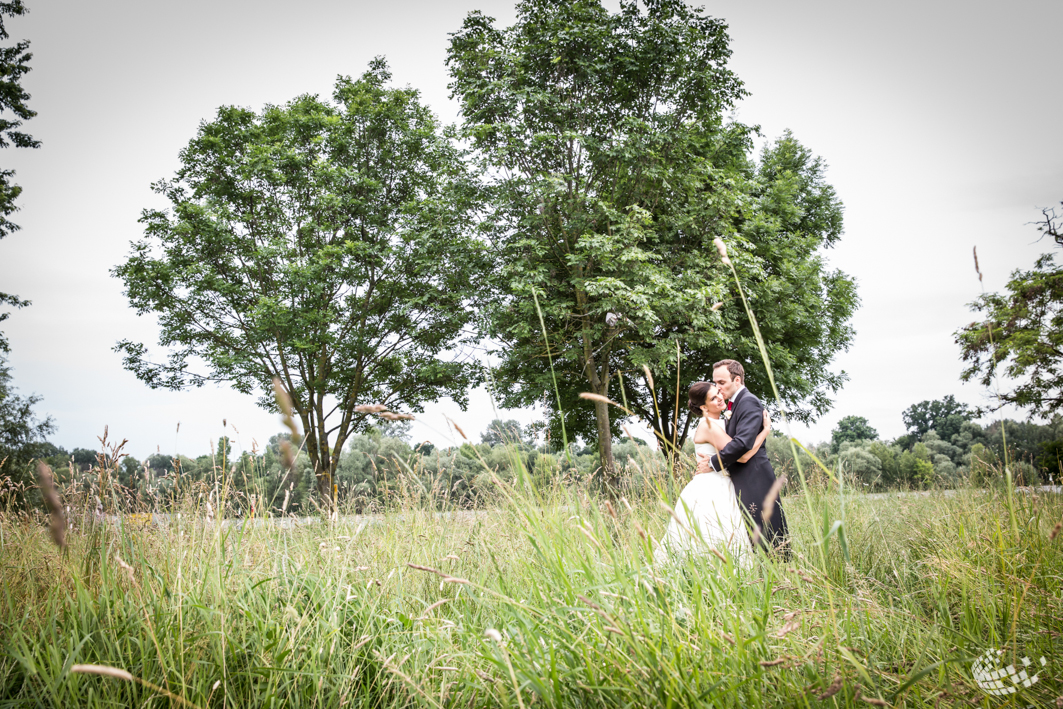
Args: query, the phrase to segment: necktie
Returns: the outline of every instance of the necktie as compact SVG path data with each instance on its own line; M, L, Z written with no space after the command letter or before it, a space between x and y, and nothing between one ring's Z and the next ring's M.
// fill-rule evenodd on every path
M727 407L728 411L731 411L733 407L733 403L732 401L728 401L727 403Z

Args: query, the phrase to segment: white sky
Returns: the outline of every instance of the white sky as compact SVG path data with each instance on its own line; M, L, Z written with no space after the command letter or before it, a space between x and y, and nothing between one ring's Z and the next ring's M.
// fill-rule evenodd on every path
M281 429L276 417L256 407L253 400L220 386L176 393L150 390L124 369L112 347L120 337L156 344L155 322L135 316L108 270L125 258L130 241L140 237L140 209L160 204L148 186L176 170L178 152L222 103L258 108L306 93L328 95L337 74L359 75L374 55L386 55L399 85L411 84L447 122L457 119L443 64L448 38L469 10L480 9L507 25L514 17L512 2L395 1L383 3L306 0L296 5L276 0L187 0L183 2L30 0L30 15L7 22L13 40L31 39L34 69L25 82L39 115L25 126L44 146L35 151L9 149L0 155L24 189L15 221L24 228L0 242L0 289L34 301L3 324L12 346L10 362L19 392L43 395L37 411L52 415L59 429L51 440L66 447L93 447L106 424L137 458L156 452L202 455L210 439L227 433L246 449ZM830 165L828 177L845 204L845 234L829 261L857 278L863 305L855 316L856 340L835 363L852 377L832 409L810 428L793 431L805 441L823 441L843 415L863 415L886 438L903 434L901 411L917 401L953 394L963 402L983 403L982 390L959 382L960 361L951 333L973 318L964 305L980 292L970 253L977 244L988 290L1000 290L1014 268L1026 268L1049 247L1028 224L1063 198L1063 85L1056 33L1063 24L1063 2L892 2L734 0L706 3L707 10L731 24L733 67L751 92L738 114L773 139L787 128ZM487 395L477 391L467 412L442 401L418 420L412 435L445 445L451 438L442 414L449 414L473 439L496 414ZM535 420L534 411L502 412L502 417ZM238 434L222 429L223 418L236 425Z

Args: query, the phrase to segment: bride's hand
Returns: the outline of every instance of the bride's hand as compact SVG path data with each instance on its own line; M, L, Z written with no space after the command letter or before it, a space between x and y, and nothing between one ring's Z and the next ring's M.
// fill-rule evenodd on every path
M763 424L764 430L770 432L771 428L771 421L770 416L767 410L763 410Z

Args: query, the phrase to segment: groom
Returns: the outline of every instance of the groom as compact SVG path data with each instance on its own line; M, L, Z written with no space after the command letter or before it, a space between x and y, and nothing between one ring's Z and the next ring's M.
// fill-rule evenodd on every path
M720 451L711 457L699 456L698 473L727 469L740 502L747 514L747 522L760 527L759 544L766 549L768 543L785 558L789 558L787 525L780 502L776 497L770 517L765 521L762 514L766 499L777 479L766 454L766 446L762 446L747 463L739 463L738 459L752 448L763 426L763 405L744 385L744 368L739 362L727 359L716 363L713 369L713 380L723 397L728 400L730 415L726 425L726 433L733 439Z

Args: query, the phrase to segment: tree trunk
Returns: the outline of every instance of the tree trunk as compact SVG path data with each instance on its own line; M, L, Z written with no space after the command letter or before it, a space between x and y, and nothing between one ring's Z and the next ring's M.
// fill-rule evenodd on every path
M603 481L610 495L616 494L619 489L619 481L612 451L612 436L611 431L609 405L603 402L595 401L595 410L597 422L598 446Z

